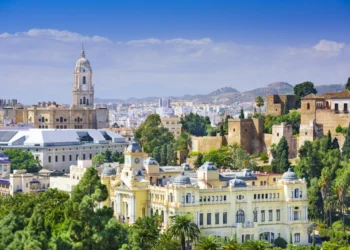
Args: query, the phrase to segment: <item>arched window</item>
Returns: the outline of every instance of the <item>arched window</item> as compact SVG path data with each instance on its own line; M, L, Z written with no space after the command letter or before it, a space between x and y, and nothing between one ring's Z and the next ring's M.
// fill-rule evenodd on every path
M86 97L83 97L83 104L86 104Z
M236 222L239 223L244 223L245 219L244 211L240 209L240 210L237 211L236 216Z
M310 104L308 102L307 104L307 108L309 111L310 107Z
M294 191L294 196L295 198L299 198L299 190L297 187Z
M253 186L255 186L255 182L253 180L252 185Z
M63 117L60 117L60 122L63 122Z
M82 81L83 84L86 84L86 78L87 77L83 76Z

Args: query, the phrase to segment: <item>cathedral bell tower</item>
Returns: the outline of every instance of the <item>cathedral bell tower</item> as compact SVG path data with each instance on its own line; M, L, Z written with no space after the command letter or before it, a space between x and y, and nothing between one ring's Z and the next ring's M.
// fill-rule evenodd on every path
M89 61L85 57L85 53L83 47L82 49L81 56L76 63L74 74L73 98L73 106L78 106L93 107L94 103L94 88L92 84L92 70Z

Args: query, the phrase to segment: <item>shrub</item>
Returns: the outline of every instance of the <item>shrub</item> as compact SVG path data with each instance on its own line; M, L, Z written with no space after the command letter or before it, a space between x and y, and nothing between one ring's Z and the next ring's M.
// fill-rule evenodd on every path
M343 130L341 126L339 125L338 125L335 130L337 134L338 133L342 133L342 129Z
M275 246L283 248L283 249L286 248L287 244L287 241L283 238L279 237L275 239L274 244Z
M268 153L262 152L260 155L260 160L266 162L267 162L269 158L267 154Z

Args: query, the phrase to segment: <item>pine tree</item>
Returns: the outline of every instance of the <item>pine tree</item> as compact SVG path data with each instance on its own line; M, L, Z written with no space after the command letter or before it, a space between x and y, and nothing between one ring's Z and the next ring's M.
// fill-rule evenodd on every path
M162 166L167 166L167 144L163 144L161 148L160 156L160 160L159 164Z
M286 171L287 171L290 166L290 162L288 160L288 154L289 150L288 143L284 135L279 142L277 146L274 159L273 159L271 164L272 166L272 171L276 173L282 173Z
M161 147L158 146L154 148L152 154L152 156L159 164L161 160Z
M345 137L345 141L343 146L342 149L342 155L344 159L349 159L350 157L350 123L349 126L347 130L347 133Z
M345 86L345 90L346 89L350 90L350 77L349 77Z
M240 113L239 118L242 119L244 119L244 112L242 108L240 111Z

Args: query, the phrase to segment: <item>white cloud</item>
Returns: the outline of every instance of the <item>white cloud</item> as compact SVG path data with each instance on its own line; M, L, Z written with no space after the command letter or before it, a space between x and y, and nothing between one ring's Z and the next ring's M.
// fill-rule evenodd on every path
M27 32L19 32L12 34L6 33L0 34L0 37L4 38L9 37L27 37L25 36L31 37L42 38L56 40L66 42L86 42L90 41L97 42L112 42L107 38L99 36L91 36L93 37L86 36L73 32L68 31L66 30L44 29L32 29Z
M320 40L313 48L317 51L322 52L333 52L337 53L341 51L345 46L345 43L340 43L333 41L324 40Z
M338 84L344 82L350 75L350 46L343 43L321 40L317 45L308 47L286 46L264 46L237 44L232 41L218 42L209 38L195 39L176 38L172 39L164 39L152 38L128 41L112 41L108 38L97 36L86 36L69 31L49 29L32 29L28 31L11 34L6 33L0 34L0 64L1 86L9 86L2 89L1 98L16 98L23 103L35 103L44 99L67 103L71 103L71 88L73 81L73 71L76 61L80 55L81 42L84 43L86 55L90 61L94 74L93 78L97 97L112 98L120 98L150 96L162 96L192 94L205 94L223 86L231 86L239 90L247 90L262 86L275 81L286 81L293 84L306 80L310 80L317 84Z

